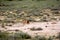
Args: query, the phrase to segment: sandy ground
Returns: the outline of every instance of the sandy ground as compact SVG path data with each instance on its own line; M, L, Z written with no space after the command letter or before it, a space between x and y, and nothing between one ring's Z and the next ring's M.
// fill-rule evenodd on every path
M60 33L60 21L56 22L55 23L53 22L30 22L30 24L17 23L13 25L8 27L7 25L6 28L6 29L0 27L0 31L1 30L12 32L15 32L15 30L20 30L28 34L33 36L38 35L46 35L44 36L52 35L56 35L59 31ZM35 31L29 30L34 27L35 28L42 28L44 30L37 30ZM47 27L46 28L46 26L47 26Z

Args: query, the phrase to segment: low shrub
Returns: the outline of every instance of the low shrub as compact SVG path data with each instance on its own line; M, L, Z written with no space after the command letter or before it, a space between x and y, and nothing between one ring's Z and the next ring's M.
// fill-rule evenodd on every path
M33 28L35 27L31 28L30 30L35 31L40 30L44 30L41 28Z
M17 33L16 34L15 32L14 37L19 37L21 39L31 39L31 36L25 33L21 32Z
M56 38L60 40L60 32L59 32Z
M7 40L8 38L8 33L6 32L1 32L0 30L0 40Z
M53 40L53 37L50 36L48 39L49 40Z
M33 40L46 40L46 37L42 36L35 36L35 37L31 39Z

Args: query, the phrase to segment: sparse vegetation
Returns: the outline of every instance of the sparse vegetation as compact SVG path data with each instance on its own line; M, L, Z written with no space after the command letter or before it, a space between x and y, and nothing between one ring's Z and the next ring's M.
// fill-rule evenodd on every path
M55 0L51 0L49 3L49 0L0 0L2 4L4 4L4 5L10 5L10 6L3 6L2 7L0 6L0 16L3 16L6 17L7 20L6 20L6 22L9 22L8 20L10 18L10 22L12 19L13 21L16 20L17 23L17 20L16 19L18 19L18 22L20 19L27 19L27 20L35 21L36 22L37 19L34 19L37 18L40 19L39 22L45 21L44 22L51 21L51 19L52 17L49 16L56 16L57 15L58 16L59 14L56 13L56 14L53 15L53 13L51 13L51 11L49 11L49 14L48 13L43 13L42 11L44 8L48 8L48 9L51 8L52 11L52 5L54 8L56 8L56 6L59 6L59 2L56 2L60 0L55 1ZM48 18L44 18L43 16L45 15L49 15L47 16ZM53 10L55 14L56 11ZM25 11L23 14L22 11ZM49 20L46 19L51 18ZM15 4L17 4L17 6ZM58 10L59 8L57 8ZM45 9L47 11L47 9ZM52 15L50 15L50 14L52 14ZM3 20L4 22L5 20ZM37 1L39 1L37 2ZM51 1L53 1L51 2ZM55 2L53 3L53 2ZM19 5L19 4L21 4ZM49 4L47 5L47 4ZM15 10L17 10L15 11ZM36 17L34 18L34 17ZM16 1L17 1L17 2ZM45 3L44 3L45 2ZM38 4L38 5L37 4ZM54 18L54 17L53 17Z
M33 37L26 33L24 33L21 31L16 31L16 33L14 33L2 32L0 30L0 40L11 40L9 39L14 40L54 40L59 39L60 40L59 34L56 38L56 36L50 36L47 38L46 36L38 35L37 35Z

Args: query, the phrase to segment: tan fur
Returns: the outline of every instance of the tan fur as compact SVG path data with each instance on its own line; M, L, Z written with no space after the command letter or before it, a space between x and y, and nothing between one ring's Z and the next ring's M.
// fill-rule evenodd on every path
M29 20L23 20L23 24L29 24Z

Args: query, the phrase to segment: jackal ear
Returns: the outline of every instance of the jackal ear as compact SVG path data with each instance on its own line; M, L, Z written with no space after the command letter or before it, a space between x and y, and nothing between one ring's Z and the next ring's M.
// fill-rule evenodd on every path
M29 24L29 21L27 19L26 23Z

